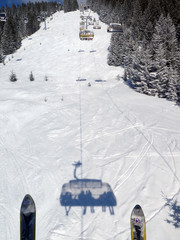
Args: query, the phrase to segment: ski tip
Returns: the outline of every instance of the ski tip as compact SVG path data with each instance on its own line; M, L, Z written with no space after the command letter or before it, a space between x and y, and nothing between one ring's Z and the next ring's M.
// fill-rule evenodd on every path
M142 209L140 205L138 204L136 205L135 205L134 209L138 209L136 210L141 209Z
M32 195L26 194L22 202L21 207L21 213L25 214L32 213L36 211L35 206L35 204L33 198L30 196Z
M139 215L140 216L144 216L144 214L142 208L138 203L137 206L136 204L132 211L131 216L135 215L138 216Z
M26 194L23 200L23 202L28 202L26 201L30 202L33 201L34 203L34 201L30 194Z

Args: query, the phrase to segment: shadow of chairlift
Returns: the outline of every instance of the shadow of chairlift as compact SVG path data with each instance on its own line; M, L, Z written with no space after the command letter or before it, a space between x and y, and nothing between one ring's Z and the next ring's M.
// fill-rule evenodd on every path
M109 184L107 183L102 182L102 180L98 179L78 179L76 175L76 169L82 165L80 162L76 162L72 165L74 165L74 178L76 179L71 180L67 183L63 184L60 197L60 204L65 207L66 216L67 215L68 215L70 211L71 207L83 207L83 214L86 214L87 208L88 207L90 207L91 214L95 212L94 207L102 207L102 212L105 212L107 207L108 209L109 207L109 211L112 216L114 213L114 208L117 204L115 196Z

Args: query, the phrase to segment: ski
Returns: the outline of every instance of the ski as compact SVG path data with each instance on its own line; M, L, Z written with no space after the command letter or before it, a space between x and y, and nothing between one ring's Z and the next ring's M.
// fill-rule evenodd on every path
M36 209L34 201L30 195L28 193L24 198L21 205L20 214L20 240L35 240L36 221Z
M131 225L131 240L146 240L146 226L145 217L142 209L140 205L136 205L133 209L131 215L130 223Z

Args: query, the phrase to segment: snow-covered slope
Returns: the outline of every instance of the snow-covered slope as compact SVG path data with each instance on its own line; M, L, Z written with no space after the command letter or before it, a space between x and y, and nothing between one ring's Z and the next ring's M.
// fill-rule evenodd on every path
M180 201L179 187L180 181L180 130L179 126L180 118L180 109L171 102L137 93L124 84L122 80L117 80L117 75L122 76L124 69L108 66L106 62L110 40L110 35L106 31L107 26L102 23L102 30L94 30L95 34L94 41L79 41L79 32L80 12L65 13L61 12L54 14L53 19L46 24L48 28L45 32L43 24L40 30L24 41L21 48L12 56L6 57L6 65L0 64L0 211L0 232L1 240L10 240L19 239L19 212L22 200L25 194L29 193L35 201L37 210L37 240L75 240L79 239L90 240L130 240L130 215L133 208L137 203L142 206L147 220L147 240L179 240L180 230L172 225L179 222L179 210L180 202L173 205L178 207L173 211L167 205L168 199L172 200L169 204L176 200ZM78 177L100 179L110 185L116 197L117 204L114 208L115 215L110 215L109 211L102 212L101 207L95 207L95 213L91 213L89 208L83 217L81 207L73 207L67 217L59 199L62 185L73 178L73 162L82 160L82 171L77 170ZM17 75L18 81L13 83L8 80L12 70ZM31 70L36 80L30 83L29 77ZM46 75L49 81L44 81ZM87 87L90 81L92 87ZM93 12L93 17L98 17Z

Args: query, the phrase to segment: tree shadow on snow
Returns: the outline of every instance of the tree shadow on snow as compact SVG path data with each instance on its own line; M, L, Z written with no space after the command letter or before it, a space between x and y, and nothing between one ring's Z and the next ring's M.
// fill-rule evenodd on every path
M180 203L176 200L165 198L166 202L166 206L170 207L169 208L169 218L164 220L166 221L166 222L173 225L176 228L180 228Z

